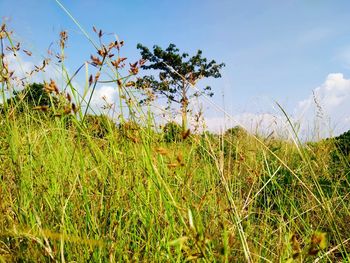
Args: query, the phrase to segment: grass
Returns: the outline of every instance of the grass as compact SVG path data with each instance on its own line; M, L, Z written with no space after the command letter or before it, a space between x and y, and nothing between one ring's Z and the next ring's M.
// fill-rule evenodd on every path
M350 257L349 165L348 158L338 151L332 140L326 140L311 144L275 139L265 139L240 130L234 134L216 135L205 133L192 134L185 139L172 142L163 132L152 128L155 120L150 111L145 113L133 103L135 94L124 88L131 75L121 81L120 72L107 71L119 91L129 114L121 114L118 127L109 118L89 116L82 108L82 102L92 98L77 95L62 62L62 77L72 93L79 112L66 111L73 103L65 99L67 90L51 92L62 103L46 112L36 110L22 100L3 105L0 133L0 262L84 262L157 261L176 262L180 261L239 262L324 262L347 261ZM2 59L2 97L15 86ZM97 65L97 72L105 72L110 66L106 55L106 64ZM95 74L89 88L95 90L98 79ZM3 33L3 39L10 39L10 35Z

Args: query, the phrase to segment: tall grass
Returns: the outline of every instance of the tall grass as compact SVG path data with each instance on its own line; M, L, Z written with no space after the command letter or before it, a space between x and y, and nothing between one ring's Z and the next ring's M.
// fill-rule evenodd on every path
M50 96L60 98L62 103L46 112L38 111L21 100L14 103L7 100L6 94L15 88L16 82L9 75L9 68L1 56L1 90L3 97L0 137L0 262L21 261L41 262L46 261L75 262L165 261L270 262L347 261L350 257L349 167L347 157L338 151L331 139L312 144L304 144L299 141L285 141L277 139L265 139L240 130L235 134L215 135L209 133L193 134L180 141L169 142L162 131L154 130L154 118L151 112L137 106L135 94L127 84L133 78L132 74L124 78L105 53L100 65L95 59L96 71L108 76L119 90L121 105L118 124L106 117L89 117L83 105L88 106L99 79L96 73L86 82L89 98L77 93L71 81L71 77L62 62L62 77L67 85ZM15 43L4 26L2 32L2 45L16 48ZM65 110L74 102L65 100L67 91L72 94L78 111ZM126 105L127 115L121 112ZM103 51L103 45L96 48ZM64 45L61 41L62 56Z

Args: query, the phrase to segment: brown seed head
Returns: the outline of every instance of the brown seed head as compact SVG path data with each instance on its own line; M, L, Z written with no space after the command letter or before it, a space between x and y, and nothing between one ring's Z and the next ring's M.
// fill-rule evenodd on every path
M291 239L292 247L293 251L297 251L296 252L300 251L300 246L297 236L294 234Z
M89 77L89 86L91 86L93 81L93 78L92 73Z
M130 81L126 83L125 86L126 87L131 87L135 86L135 82L134 81Z
M33 55L31 54L33 53L27 50L23 49L23 52L29 56Z
M179 166L179 164L177 163L170 163L166 166L169 168L175 168Z
M311 246L308 251L308 255L309 255L313 256L318 254L319 250L317 247L313 246Z
M39 110L44 112L48 111L49 107L45 105L43 106L37 106L33 107L33 110Z
M128 58L123 57L125 58L119 58L116 60L111 62L112 65L117 69L121 68L125 66L125 64L123 62Z
M102 64L102 63L99 58L92 55L90 57L92 61L91 64L95 66L101 66Z
M105 46L102 47L102 48L97 51L97 52L101 57L105 57L106 56L108 52Z
M134 75L138 74L139 69L138 66L138 62L136 62L132 64L130 62L129 66L130 64L130 68L129 73Z
M49 83L45 82L44 83L44 91L48 93L50 93L54 91L54 90Z
M146 60L142 59L139 60L139 65L142 66L146 63Z
M66 31L61 31L60 34L60 45L63 50L65 48L65 44L68 38L68 35Z
M140 142L139 138L131 136L129 138L135 143L139 143Z
M182 153L178 153L177 158L178 163L182 165L183 165L183 158Z
M161 155L166 155L170 152L168 150L162 147L159 147L154 150Z
M95 82L97 82L99 78L101 73L98 71L95 76Z
M76 113L78 109L77 108L74 102L73 104L72 102L71 106L74 113Z
M51 79L50 84L51 89L58 95L60 93L58 88L54 80Z
M71 95L68 93L66 93L66 97L69 102L71 102Z
M189 137L190 133L190 129L189 129L186 131L182 132L182 137L184 140Z
M5 39L7 36L5 32L1 31L0 34L0 39Z
M66 106L65 106L64 110L64 114L69 114L72 110L70 106L68 105Z

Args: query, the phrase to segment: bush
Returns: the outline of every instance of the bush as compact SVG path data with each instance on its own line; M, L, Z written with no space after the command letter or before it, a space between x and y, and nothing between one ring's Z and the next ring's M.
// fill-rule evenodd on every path
M227 129L225 132L225 137L239 137L247 134L246 130L243 128L239 126L235 126L235 127Z
M118 126L118 131L120 135L124 138L126 138L131 140L134 142L138 142L140 137L140 132L141 128L139 124L134 121L125 121L127 122L120 123Z
M116 127L113 121L108 116L104 115L100 114L102 115L86 115L85 120L85 124L87 128L88 133L94 137L100 138L104 138L105 137Z
M51 98L49 94L45 92L43 84L39 83L32 83L22 90L13 92L13 96L6 100L6 105L9 107L17 106L16 107L17 112L22 112L26 109L30 109L34 107L42 106L49 108L53 102L57 102L55 97ZM5 105L1 105L1 112L5 113L4 106ZM51 101L52 98L52 102Z
M335 138L335 143L338 149L344 156L348 156L350 152L350 130L346 132Z
M163 138L165 142L177 142L181 141L182 137L182 128L178 123L174 122L170 122L166 123L163 129L164 136Z

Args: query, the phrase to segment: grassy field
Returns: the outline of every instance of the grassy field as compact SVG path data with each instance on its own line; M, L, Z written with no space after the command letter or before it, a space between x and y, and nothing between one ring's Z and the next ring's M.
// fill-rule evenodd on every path
M178 262L187 261L234 262L346 262L350 257L350 232L349 159L337 148L332 140L326 140L315 143L304 143L273 138L264 138L250 134L241 129L234 129L223 135L196 133L184 136L155 129L152 115L149 111L137 125L121 116L117 125L107 118L88 115L80 108L74 113L66 110L72 103L63 92L53 90L51 98L56 97L59 101L56 107L45 108L26 104L24 99L4 103L1 114L0 141L0 262L106 262L143 261ZM3 97L14 85L7 76L6 66L2 60L1 86ZM65 81L72 94L75 94L68 77ZM133 95L127 94L120 97L129 102ZM132 103L128 103L129 111L135 109ZM96 88L92 82L91 89Z

